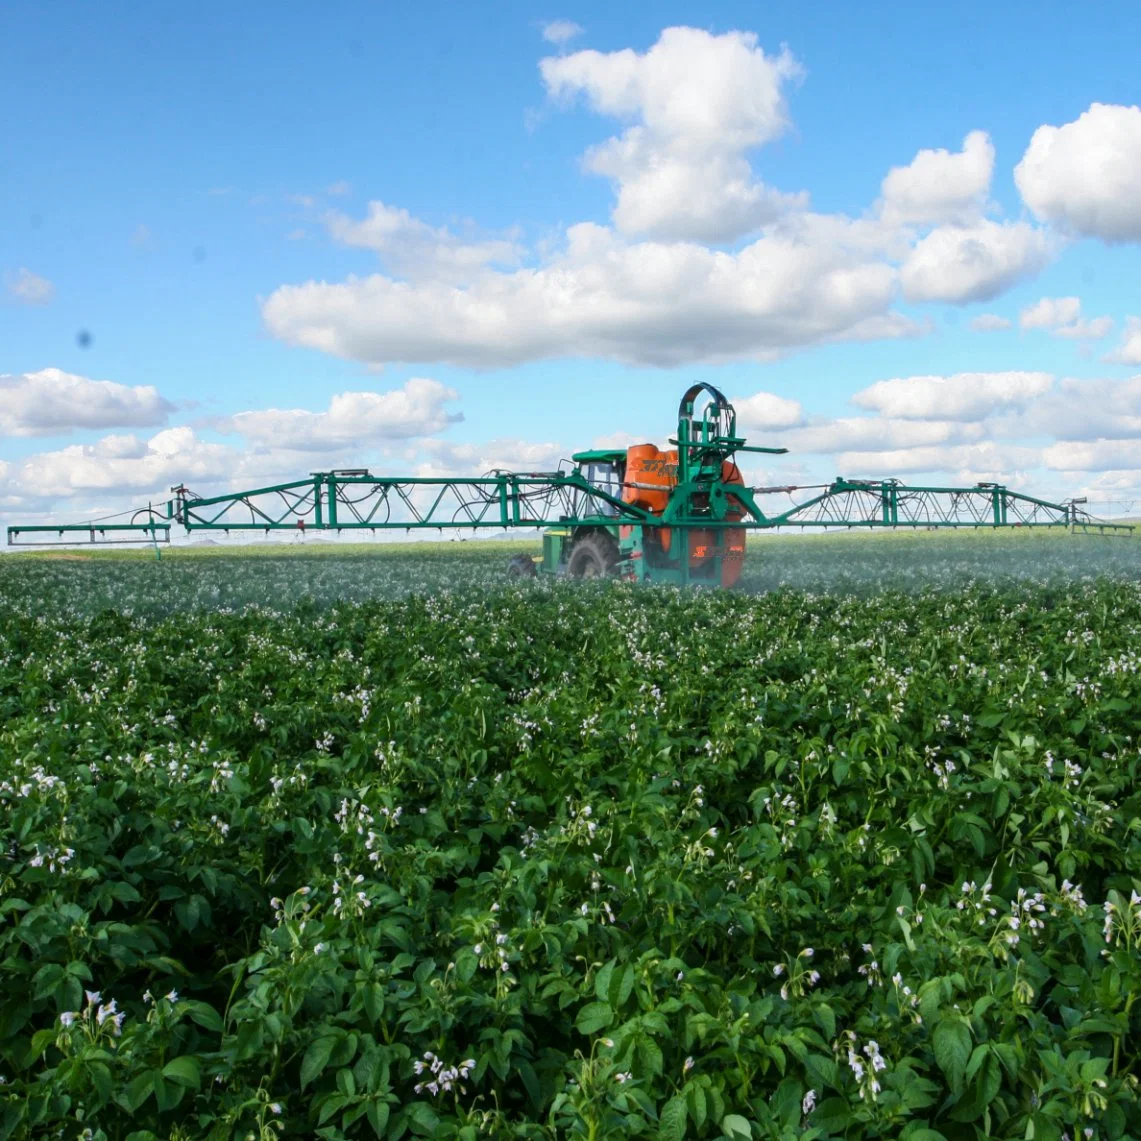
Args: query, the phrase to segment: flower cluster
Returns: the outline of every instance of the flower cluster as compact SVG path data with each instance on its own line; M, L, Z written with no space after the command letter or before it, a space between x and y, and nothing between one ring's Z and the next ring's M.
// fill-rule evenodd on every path
M786 957L786 962L773 966L773 977L785 979L780 988L781 998L787 1001L791 996L800 997L819 982L821 977L820 972L809 965L815 954L813 947L803 948L791 961Z
M119 1011L115 998L103 1004L101 991L85 991L86 1004L82 1012L64 1011L59 1016L60 1027L65 1031L69 1031L77 1025L83 1028L89 1037L98 1037L98 1030L105 1029L112 1037L120 1037L126 1013Z
M878 1075L887 1070L887 1064L876 1041L870 1039L861 1049L855 1032L848 1030L842 1036L847 1059L847 1063L857 1082L860 1099L875 1101L882 1090Z
M430 1077L414 1086L414 1091L418 1094L426 1090L434 1096L442 1092L446 1093L456 1089L461 1093L466 1093L466 1088L460 1083L468 1079L476 1064L474 1059L466 1059L457 1066L446 1066L438 1056L431 1051L425 1051L422 1058L413 1063L413 1071L418 1077L427 1073Z

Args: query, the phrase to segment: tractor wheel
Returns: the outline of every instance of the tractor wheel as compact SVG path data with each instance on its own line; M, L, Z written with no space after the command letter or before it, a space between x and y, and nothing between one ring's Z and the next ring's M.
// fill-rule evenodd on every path
M510 579L518 579L535 577L536 571L534 560L529 555L520 554L511 558L508 563L507 574Z
M611 574L617 561L617 549L614 541L607 536L598 534L589 534L575 542L571 550L567 566L567 575L572 578L585 579L602 578Z

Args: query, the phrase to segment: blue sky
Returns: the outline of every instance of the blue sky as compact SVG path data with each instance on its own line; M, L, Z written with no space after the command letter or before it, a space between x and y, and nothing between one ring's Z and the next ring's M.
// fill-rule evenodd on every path
M76 515L138 501L183 477L218 488L348 461L387 471L467 471L503 461L532 466L609 435L664 437L682 388L701 378L748 399L751 436L796 450L782 470L792 478L866 474L1002 479L1046 492L1085 491L1110 503L1141 499L1141 333L1128 320L1141 314L1141 112L1134 107L1141 7L1106 3L1085 14L1063 4L851 4L411 5L8 3L0 10L0 92L9 111L0 136L0 510L9 520ZM1010 328L972 329L980 314L1011 321ZM892 197L884 178L904 167Z

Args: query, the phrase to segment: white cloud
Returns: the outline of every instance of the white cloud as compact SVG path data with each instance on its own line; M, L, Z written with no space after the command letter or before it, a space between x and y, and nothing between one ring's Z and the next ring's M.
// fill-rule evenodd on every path
M499 438L487 442L461 444L436 439L423 441L419 449L420 455L414 466L413 474L422 477L442 477L480 475L495 470L505 470L521 472L540 472L557 470L559 463L577 448L569 450L562 445L550 442L531 442L516 438Z
M1023 329L1044 329L1053 336L1072 339L1098 339L1107 335L1113 324L1112 318L1105 316L1086 321L1080 317L1081 303L1079 298L1073 296L1060 298L1043 298L1034 304L1026 307L1020 312L1019 323Z
M909 475L920 472L955 473L956 483L970 485L980 480L989 479L1008 484L1025 483L1025 472L1040 465L1041 449L1012 445L1004 445L990 440L975 443L957 444L946 446L926 446L880 451L856 451L841 453L836 457L838 467L848 478L878 478L894 475Z
M10 375L0 374L0 434L12 436L37 436L65 434L75 429L154 426L165 423L173 407L153 386L127 386L114 382L93 380L51 367L36 372Z
M1022 308L1019 317L1020 327L1024 329L1050 329L1075 322L1080 315L1081 305L1079 297L1048 298L1044 297L1032 305Z
M952 153L945 150L921 150L907 167L894 167L883 180L881 211L886 222L906 224L968 223L981 217L989 190L994 161L994 147L984 131L973 131L964 139L962 152Z
M351 194L352 190L351 184L347 181L343 180L339 180L329 185L326 189L326 193L331 196L347 196Z
M803 408L798 401L786 398L767 392L759 392L747 397L731 400L737 412L739 430L750 429L758 431L766 431L796 427L803 423L804 415Z
M1037 217L1084 236L1097 237L1109 242L1141 241L1141 111L1139 107L1095 103L1076 120L1059 127L1047 125L1037 128L1023 157L1014 170L1015 181L1024 200Z
M335 212L328 214L325 220L331 236L341 244L374 250L390 270L412 280L436 280L459 283L469 280L477 271L491 264L513 265L518 263L520 250L512 240L492 239L466 243L445 227L435 228L412 216L407 210L372 201L365 219L357 220Z
M1141 437L1141 375L1123 380L1063 378L1056 387L1011 416L994 422L991 430L1012 437L1050 436L1058 440L1087 440Z
M110 436L93 444L75 445L52 452L40 453L10 466L9 481L13 492L50 498L69 498L99 492L162 494L174 484L199 480L215 482L233 470L238 462L238 455L227 446L201 441L191 428L183 426L164 430L145 441L132 436Z
M1053 330L1051 335L1059 337L1074 339L1087 339L1094 340L1104 338L1111 330L1113 326L1113 319L1107 315L1089 320L1081 319L1070 324Z
M831 454L874 451L888 449L896 450L943 444L979 437L981 426L944 420L924 420L869 416L828 419L809 424L792 432L782 440L793 453Z
M16 301L31 305L43 305L49 303L55 296L55 287L51 281L22 267L14 274L8 276L7 283L7 291Z
M971 319L969 324L972 330L981 332L1005 330L1012 327L1012 323L1009 319L993 313L983 313Z
M768 57L752 33L737 32L715 35L693 27L667 28L645 54L628 49L609 53L586 51L542 60L539 67L549 93L558 100L582 95L596 112L634 122L625 132L587 151L586 169L613 179L619 191L613 221L623 233L724 243L756 229L795 205L805 205L805 196L790 197L771 190L753 175L745 153L781 135L789 125L783 87L803 71L787 51Z
M767 359L787 348L829 340L909 335L916 326L890 312L896 272L872 251L859 224L810 217L777 228L734 255L687 243L626 243L605 227L584 223L569 228L566 247L541 268L481 274L464 290L436 281L410 285L379 275L333 284L318 282L278 288L263 305L263 316L271 333L286 341L362 361L444 361L484 368L559 356L599 357L660 366L739 359Z
M1053 243L1046 233L1023 222L1002 223L981 219L968 226L939 226L919 241L902 267L901 278L904 294L910 301L941 301L955 303L990 300L1023 278L1034 275L1043 268L1052 255Z
M1024 222L1000 222L985 217L994 148L981 130L966 135L961 152L926 150L884 178L882 198L860 218L811 213L804 194L782 195L755 178L746 153L787 130L786 86L802 72L787 50L767 56L751 33L667 28L648 51L580 52L541 60L541 74L552 99L583 98L594 111L626 121L626 130L587 152L587 167L613 176L617 190L612 227L581 221L529 249L513 235L485 237L431 225L399 207L372 201L363 220L332 212L325 220L334 241L374 250L383 264L378 272L337 282L315 281L280 286L261 305L266 328L280 340L377 366L391 362L442 362L483 369L558 357L601 358L659 367L744 360L765 361L800 347L843 340L914 336L931 328L892 310L901 294L907 301L966 303L990 298L1042 268L1057 247L1046 231ZM729 250L710 248L745 236L749 239ZM1093 321L1070 335L1095 335ZM985 314L974 327L996 327Z
M1024 407L1050 390L1054 378L1046 372L961 373L945 376L930 375L895 378L879 381L855 394L851 400L856 406L894 418L968 421L981 419L998 411Z
M218 425L222 430L239 433L256 446L311 452L321 452L367 441L403 439L435 433L463 419L463 414L449 411L448 405L458 399L458 393L432 378L412 378L399 389L383 393L365 392L347 392L333 396L327 411L269 409L240 412Z
M1128 316L1120 345L1104 358L1107 362L1131 365L1141 365L1141 317Z
M1141 440L1131 439L1083 441L1062 441L1047 447L1043 453L1043 462L1046 467L1055 470L1070 472L1090 472L1126 469L1133 469L1136 474L1141 474Z
M579 24L567 19L557 19L543 25L541 31L544 40L555 45L562 45L582 34L584 30Z

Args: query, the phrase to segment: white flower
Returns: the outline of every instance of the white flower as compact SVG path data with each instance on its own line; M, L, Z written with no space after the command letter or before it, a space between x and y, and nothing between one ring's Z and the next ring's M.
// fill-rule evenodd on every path
M76 1012L67 1011L60 1014L59 1021L64 1028L70 1027L75 1021L78 1016Z
M172 1004L177 1003L179 999L179 995L177 989L172 989L165 997L167 1001Z
M101 992L93 991L85 991L85 994L88 1005L94 1006L99 1004L102 1000Z
M816 1105L817 1094L815 1090L810 1089L803 1098L802 1103L802 1114L805 1116L809 1115L814 1109Z
M270 1103L269 1108L274 1115L280 1115L282 1112L282 1108L281 1104L277 1102L272 1102L274 1103Z

